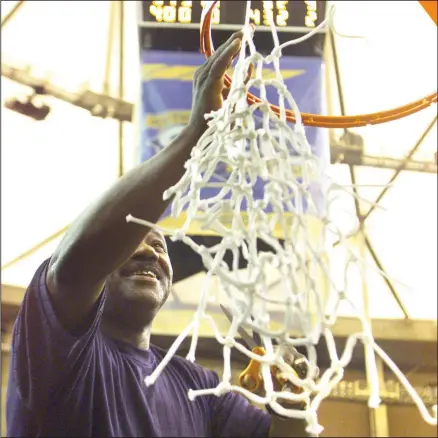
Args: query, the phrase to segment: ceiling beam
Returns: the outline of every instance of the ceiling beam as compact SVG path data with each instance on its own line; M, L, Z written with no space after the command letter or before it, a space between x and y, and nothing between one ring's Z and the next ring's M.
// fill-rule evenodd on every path
M82 108L90 112L92 116L103 118L109 118L121 121L132 122L134 107L132 103L102 93L95 92L88 88L88 84L77 85L79 86L73 91L62 88L49 80L49 72L42 78L34 71L35 67L28 65L24 67L3 62L1 64L1 75L17 83L38 91L38 94L42 94L54 97L77 107Z

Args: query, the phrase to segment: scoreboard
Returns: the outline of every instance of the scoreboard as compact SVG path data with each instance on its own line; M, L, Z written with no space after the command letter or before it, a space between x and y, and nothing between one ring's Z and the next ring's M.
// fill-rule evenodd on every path
M199 51L199 31L202 12L204 5L212 2L198 1L140 1L138 13L141 43L144 49L167 50ZM325 19L326 11L326 1L299 0L285 1L256 1L251 1L250 19L257 27L255 35L255 44L260 52L269 52L274 45L270 34L269 21L274 20L281 42L297 38L307 33L319 25ZM214 45L218 46L229 37L231 33L241 29L245 21L247 1L223 0L216 3L212 13L212 30ZM326 30L322 31L305 42L285 49L283 55L302 56L321 56L322 47Z
M250 19L257 26L269 26L269 21L273 20L279 31L286 30L292 31L298 28L310 30L320 24L325 19L325 1L294 0L290 1L253 1L251 3ZM199 27L203 6L211 2L199 1L142 1L142 22L147 23L158 23L169 26L173 24L194 24ZM218 29L222 27L236 26L240 27L244 24L246 11L246 1L235 1L227 0L217 2L212 12L212 23Z

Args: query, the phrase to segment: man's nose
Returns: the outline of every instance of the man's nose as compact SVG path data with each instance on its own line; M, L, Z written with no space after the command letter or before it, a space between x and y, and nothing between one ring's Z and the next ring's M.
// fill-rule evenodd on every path
M143 243L139 246L134 254L133 258L139 257L140 258L145 258L149 259L158 260L159 256L160 255L156 252L154 248L145 242L141 242Z

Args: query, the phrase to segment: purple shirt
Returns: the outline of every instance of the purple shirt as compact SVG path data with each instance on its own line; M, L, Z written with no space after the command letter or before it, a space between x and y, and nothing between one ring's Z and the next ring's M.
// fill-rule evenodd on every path
M83 336L75 337L62 328L52 307L45 280L48 260L38 270L28 288L14 327L9 382L7 397L7 436L91 436L95 437L136 436L152 437L157 436L229 436L256 437L268 436L270 421L268 414L252 405L238 394L230 393L221 397L209 396L197 397L193 402L188 400L187 394L189 389L199 389L216 387L219 381L217 374L179 357L174 357L153 386L145 387L144 378L151 373L166 353L154 345L146 352L125 343L108 338L101 334L99 326L105 301L105 293L99 298L93 323Z

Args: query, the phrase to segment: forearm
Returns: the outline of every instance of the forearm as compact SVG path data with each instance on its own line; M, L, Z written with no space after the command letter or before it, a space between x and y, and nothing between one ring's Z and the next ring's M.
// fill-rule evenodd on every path
M154 223L159 219L170 201L163 201L163 192L178 181L184 173L184 164L189 157L192 148L201 134L192 128L186 128L172 143L154 157L134 169L121 178L102 196L81 214L71 226L54 256L60 273L65 271L69 282L73 278L80 282L80 277L97 284L102 281L130 257L146 234L144 227L126 222L126 216L130 214Z

